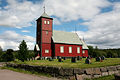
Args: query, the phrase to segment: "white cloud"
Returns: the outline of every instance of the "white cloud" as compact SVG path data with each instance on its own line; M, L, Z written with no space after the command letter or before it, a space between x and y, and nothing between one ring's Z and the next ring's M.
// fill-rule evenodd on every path
M29 33L31 31L25 30L20 31L23 32Z
M36 39L30 36L25 35L21 35L13 31L7 31L2 34L0 34L0 47L1 45L4 50L5 50L9 48L11 48L15 50L18 50L18 47L21 41L24 40L25 40L28 46L28 48L33 50L35 43L34 45L35 40Z
M48 11L47 12L51 14L49 15L53 15L58 17L58 19L59 17L61 21L66 21L77 20L81 18L85 20L91 19L99 13L102 7L103 8L111 5L111 3L106 0L63 0L65 1L61 0L55 0L57 1L53 0L45 0L46 5L47 4L46 6Z
M83 23L83 25L87 25L89 26L88 29L90 29L86 32L78 32L79 35L84 35L87 42L87 43L98 46L101 48L113 48L113 47L115 48L120 47L119 43L120 43L120 21L119 23L120 19L120 3L114 3L113 10L113 11L105 13L100 13L102 14L98 15L91 20L91 21Z
M31 22L34 21L36 20L34 19L36 19L40 16L41 12L40 9L41 11L42 5L43 4L37 4L37 3L35 4L29 1L26 1L26 0L22 2L17 2L19 1L15 0L10 1L12 0L7 0L8 4L9 5L5 6L3 10L0 10L0 26L18 27L18 28L23 27L27 27L32 25Z
M7 0L8 4L9 5L5 6L3 10L0 10L0 26L15 27L19 28L23 27L27 27L33 25L30 23L36 20L34 19L37 19L43 12L43 3L47 4L46 5L46 12L47 12L49 16L50 15L58 17L54 20L57 21L53 24L60 24L61 20L62 22L67 21L77 20L81 18L87 20L92 18L100 12L100 8L102 8L110 5L110 3L106 0L65 0L63 1L59 0L53 1L55 0L44 0L42 4L42 2L33 3L30 1L24 0L23 2L19 2L16 0Z
M114 3L113 6L114 6L113 11L104 13L100 13L101 9L109 6L113 4L108 1L109 0L63 0L44 0L44 2L42 3L33 3L30 1L24 0L23 2L19 2L16 0L8 0L6 1L10 4L6 6L5 5L4 10L0 8L0 26L15 27L19 28L26 27L33 25L33 24L30 23L33 22L42 14L43 7L43 3L47 4L46 5L46 10L47 14L51 16L55 16L54 23L55 24L60 24L63 22L71 21L81 19L90 21L83 23L83 25L87 25L88 27L88 31L86 32L78 31L78 33L81 37L82 36L84 35L85 39L88 44L96 45L102 48L115 47L120 47L119 42L120 37L119 33L120 35L119 29L120 31L120 22L119 24L120 18L120 3ZM2 47L6 48L6 42L8 46L9 44L14 46L15 45L13 44L18 45L18 40L27 39L29 42L29 39L33 39L29 36L23 36L16 33L7 31L7 32L4 33L0 35L0 44L0 45L4 45ZM6 36L9 33L13 33L12 35ZM7 43L7 41L8 39L10 43ZM16 36L19 36L19 38L16 38ZM1 37L1 36L5 36L3 37ZM25 32L27 31L22 31Z

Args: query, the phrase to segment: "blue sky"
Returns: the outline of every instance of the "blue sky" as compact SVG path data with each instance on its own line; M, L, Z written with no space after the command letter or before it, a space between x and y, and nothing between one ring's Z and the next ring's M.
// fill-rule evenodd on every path
M29 49L33 49L34 45L35 45L36 31L36 19L40 17L43 12L43 7L45 4L46 8L46 13L53 18L53 29L55 30L59 30L64 31L71 32L75 31L75 26L77 30L76 31L81 39L82 38L84 37L86 42L88 45L97 46L100 48L119 48L120 46L120 45L116 43L119 43L120 35L115 36L117 35L115 34L119 34L120 25L119 21L120 17L120 0L67 0L63 1L59 0L0 0L0 46L5 50L9 48L16 49L14 50L18 49L18 46L21 40L25 39L27 42Z

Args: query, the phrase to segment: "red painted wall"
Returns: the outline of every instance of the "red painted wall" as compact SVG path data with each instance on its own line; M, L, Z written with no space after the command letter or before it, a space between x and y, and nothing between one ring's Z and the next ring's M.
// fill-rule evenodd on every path
M88 57L88 50L82 49L86 52L84 54L83 52L83 57Z
M52 19L44 18L40 19L42 20L42 30L47 30L52 31ZM50 21L50 24L44 24L45 19L46 21Z
M69 57L82 56L82 46L80 45L75 45L61 44L55 44L55 56L58 56ZM60 50L60 46L64 46L64 53L61 53ZM69 53L69 49L70 45L72 48L72 53ZM77 47L80 47L80 53L77 53Z
M42 56L45 57L50 57L51 55L51 44L42 44ZM49 50L49 53L45 53L45 49Z
M51 56L51 44L52 30L52 20L54 19L50 18L46 18L42 17L38 19L37 22L37 41L36 41L38 45L39 43L40 51L41 49L40 56L42 54L43 57ZM45 53L45 49L48 49L49 51L49 53ZM43 22L46 21L46 24ZM49 24L47 24L48 22L49 20ZM48 35L47 33L48 31Z
M47 31L42 31L42 43L51 43L52 32L50 31L48 31L48 35L47 33L46 35Z

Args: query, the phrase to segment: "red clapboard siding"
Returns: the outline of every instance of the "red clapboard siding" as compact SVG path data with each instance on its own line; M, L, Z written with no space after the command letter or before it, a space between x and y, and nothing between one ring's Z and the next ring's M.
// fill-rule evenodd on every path
M45 57L50 57L51 55L51 44L42 44L42 56ZM49 53L45 53L45 49L49 50Z
M45 43L51 43L52 32L50 31L42 31L42 42Z
M83 57L88 57L88 50L82 49L86 52L83 54Z
M69 57L82 56L82 45L75 45L61 44L55 44L55 56L58 56ZM64 53L60 53L60 46L64 46ZM70 45L72 48L72 53L69 53L69 49ZM77 47L80 47L80 53L77 53Z
M44 18L40 19L42 20L42 30L47 30L52 31L52 20L50 19ZM44 24L44 21L50 21L50 24Z

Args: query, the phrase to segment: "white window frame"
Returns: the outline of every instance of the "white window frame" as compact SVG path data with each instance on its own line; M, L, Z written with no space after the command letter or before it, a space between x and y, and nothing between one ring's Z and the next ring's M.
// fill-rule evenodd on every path
M77 47L77 53L80 53L80 47Z
M48 23L46 22L48 21L44 20L44 24Z
M70 45L69 49L69 53L72 53L72 47Z
M47 49L45 49L45 53L49 53L49 50Z
M50 21L47 21L47 24L50 24Z
M84 54L85 52L83 49L82 53Z
M64 46L60 46L60 53L64 53Z

